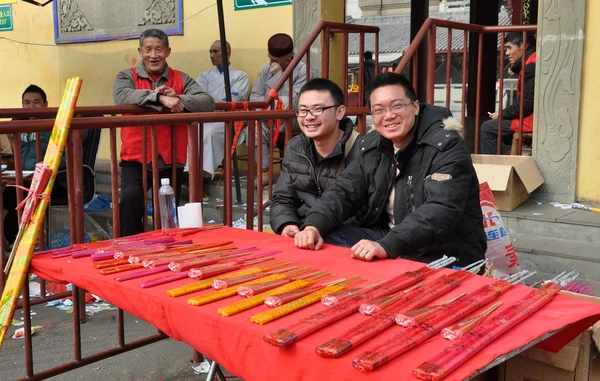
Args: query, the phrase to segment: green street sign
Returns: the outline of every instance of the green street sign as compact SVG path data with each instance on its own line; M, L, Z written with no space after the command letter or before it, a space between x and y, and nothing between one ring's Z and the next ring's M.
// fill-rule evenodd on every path
M9 4L5 5L0 5L0 31L12 31L13 29L12 6Z
M249 9L270 7L275 6L288 5L292 4L292 0L234 0L234 10L244 10Z

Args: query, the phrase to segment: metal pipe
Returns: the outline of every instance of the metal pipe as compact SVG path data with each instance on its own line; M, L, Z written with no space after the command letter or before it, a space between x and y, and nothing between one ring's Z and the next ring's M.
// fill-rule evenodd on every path
M188 138L190 149L189 171L188 176L190 197L190 202L202 202L202 200L198 194L198 179L202 180L201 172L199 172L198 153L198 144L197 123L190 123L187 128Z
M134 341L128 344L126 344L124 348L117 347L83 358L78 361L75 361L46 370L36 374L35 376L21 379L18 381L32 381L43 380L87 365L116 355L154 343L167 338L167 336L163 334L158 334Z
M501 33L500 54L500 68L499 91L498 121L497 138L497 155L502 155L502 146L503 142L502 135L502 113L503 107L504 85L504 49L505 37L503 33Z
M521 71L519 74L520 83L519 86L520 87L519 92L519 128L518 151L518 155L522 155L523 133L524 107L524 94L525 74L527 43L527 32L523 31L522 53L523 52L521 59Z
M329 67L330 45L330 40L329 27L324 27L322 35L322 50L321 73L321 78L329 78Z
M117 149L116 138L116 128L110 128L109 133L109 138L111 169L111 193L113 209L112 207L113 227L113 238L117 238L120 237L120 205L118 185Z
M348 60L344 58L343 63L343 84L344 100L344 104L347 105L348 101ZM343 31L343 51L344 57L348 57L349 53L349 36L348 32Z
M146 125L141 125L142 135L142 188L143 210L143 231L148 231L148 223L147 202L148 180L147 156L148 142L147 129ZM131 125L136 125L135 123Z
M461 110L461 123L464 127L466 116L466 105L467 85L466 87L467 80L468 46L469 35L468 31L464 31L463 55L463 59L462 64L463 62L462 77L462 87Z
M117 309L117 313L118 335L118 344L120 348L124 348L126 344L125 344L124 319L124 313L122 309L118 308Z
M29 280L26 275L22 288L23 308L24 333L25 347L25 353L26 373L28 377L32 377L34 375L33 352L32 342L31 323L30 297L29 284Z
M72 245L76 244L78 235L77 231L76 212L76 201L75 186L67 186L68 205L74 206L68 208L69 215L70 239L71 246ZM73 131L70 131L67 137L67 140L65 145L67 184L75 184L74 173L73 143Z
M436 56L436 27L435 25L429 30L428 45L427 68L427 93L426 95L427 103L432 105L434 104L435 90L435 78Z
M364 97L365 93L364 88L365 85L364 80L364 69L365 71L364 62L365 44L364 33L361 32L359 36L359 82L359 106L364 108Z
M203 142L204 132L203 123L198 123L198 133L197 137L198 141L198 156L199 160L198 171L198 178L196 183L198 190L198 202L203 202L204 196L203 173L203 156L204 146Z
M151 163L152 171L152 181L153 203L153 226L154 230L161 228L160 213L159 194L160 182L159 178L158 153L158 145L157 126L151 126L151 143L152 159Z
M450 110L451 94L451 86L452 64L452 39L453 31L451 28L447 30L447 44L446 67L446 108Z
M246 229L253 230L253 220L255 211L254 204L254 178L255 178L253 169L255 165L255 145L257 125L257 121L253 120L250 120L247 127L248 135L247 139L248 143L248 162L247 160L248 167L247 190L246 213ZM259 193L262 191L258 190L256 191Z
M224 206L223 211L223 221L224 225L231 226L232 222L232 205L233 201L232 192L232 185L231 181L232 177L232 160L229 154L233 139L232 136L232 125L227 121L224 125L225 127L225 137L224 141L225 149L225 154L223 163L224 167L223 175L224 179L224 189L223 202Z
M375 33L375 53L374 51L375 57L375 76L379 74L379 34L377 33ZM347 60L343 60L346 62L347 62ZM344 56L347 57L347 56L348 55Z
M19 186L23 186L23 166L22 159L21 142L20 133L16 132L13 136L14 148L14 156L13 156L15 167L15 183ZM16 194L17 206L23 201L24 197L24 191L20 188L15 188ZM20 226L22 213L24 211L20 208L17 212L18 218L18 226Z
M178 189L177 184L177 155L176 157L177 151L177 131L175 125L170 125L171 141L171 183L176 195L178 194L177 189ZM179 198L177 198L175 203L179 203ZM187 144L186 146L186 157L187 155Z
M479 136L480 112L481 114L480 105L481 81L481 71L483 55L483 33L479 33L478 48L478 66L477 73L476 104L475 127L475 144L474 151L476 155L479 151Z
M81 361L82 357L81 344L81 337L80 314L80 308L79 310L80 302L79 293L80 291L78 286L72 285L73 316L74 347L74 360L77 362Z

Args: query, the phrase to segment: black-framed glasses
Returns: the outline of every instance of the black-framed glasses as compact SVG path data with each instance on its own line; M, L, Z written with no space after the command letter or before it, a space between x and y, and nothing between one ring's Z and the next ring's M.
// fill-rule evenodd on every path
M386 110L389 110L392 114L396 114L401 113L409 106L415 103L416 102L412 101L411 102L404 104L399 104L401 103L391 105L390 107L381 107L377 106L371 109L371 112L372 116L377 117L381 117L385 115L386 114Z
M316 107L312 109L301 109L295 110L295 114L299 117L306 117L309 113L313 116L318 116L322 115L325 110L335 107L336 107L340 106L336 104L333 105L324 107Z

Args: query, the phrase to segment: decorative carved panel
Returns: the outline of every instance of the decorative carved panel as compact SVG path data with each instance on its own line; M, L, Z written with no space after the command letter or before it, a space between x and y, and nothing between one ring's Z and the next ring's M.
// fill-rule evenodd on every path
M538 32L534 118L534 155L537 164L545 179L545 183L535 194L543 198L559 201L574 202L576 195L577 156L582 68L586 0L540 0L539 7Z
M164 30L168 34L183 34L182 17L183 13L182 6L183 0L92 0L54 0L53 5L54 11L55 39L56 43L67 43L136 38L145 30L149 28L156 28Z
M295 0L293 3L294 27L294 45L296 50L304 43L317 24L321 21L320 14L321 0ZM321 62L321 38L319 37L312 45L310 52L310 66L311 78L316 78L320 76Z

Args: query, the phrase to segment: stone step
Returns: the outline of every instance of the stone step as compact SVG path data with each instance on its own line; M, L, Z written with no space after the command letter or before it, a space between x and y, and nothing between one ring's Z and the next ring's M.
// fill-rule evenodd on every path
M535 237L544 237L556 239L563 239L587 243L600 244L600 213L571 209L563 209L559 207L555 207L549 203L544 201L529 200L511 212L502 212L502 218L505 226L510 234L518 234L522 236Z
M595 295L600 295L600 261L600 244L572 240L541 237L535 237L512 234L511 238L523 269L538 271L532 282L543 279L549 279L564 271L576 271L580 273L578 280L583 281L591 285L596 286Z

